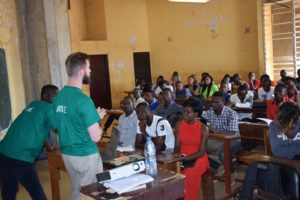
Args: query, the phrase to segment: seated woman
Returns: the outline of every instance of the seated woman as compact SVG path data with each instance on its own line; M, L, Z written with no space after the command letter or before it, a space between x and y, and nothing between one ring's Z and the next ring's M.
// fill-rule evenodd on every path
M192 95L194 95L194 92L197 88L198 87L196 82L192 75L188 77L188 84L184 86L184 87L189 89Z
M221 82L219 87L221 87L222 83L223 85L227 85L228 89L228 92L231 93L232 84L231 83L231 78L229 74L225 74Z
M192 96L192 95L189 89L184 87L182 82L180 81L179 80L176 84L176 88L175 97L177 99L183 100L187 99Z
M275 156L281 157L289 159L293 159L295 155L300 155L300 120L299 122L300 111L299 107L293 103L289 102L284 102L278 109L277 120L274 120L270 125L270 142L272 153Z
M202 96L205 99L209 99L215 92L219 91L218 86L214 84L213 79L210 75L205 75L203 79L204 79L203 86L202 86L196 90L195 94L198 95Z
M206 152L206 145L208 137L208 128L200 122L197 118L201 116L203 109L203 105L201 101L195 98L191 97L184 104L183 120L177 123L176 128L176 144L175 148L182 154L186 155L183 163L184 167L182 173L186 176L185 185L185 200L192 200L199 199L199 193L201 182L201 176L205 173L209 166L208 159Z
M299 107L293 103L289 102L285 102L279 107L278 112L277 118L270 124L270 143L273 156L288 159L293 159L300 154L300 120L299 122L300 111ZM243 186L240 194L238 199L253 199L253 194L254 186L257 185L266 192L269 192L280 196L281 187L279 167L274 165L270 164L267 169L263 170L258 170L257 163L253 163L248 167Z

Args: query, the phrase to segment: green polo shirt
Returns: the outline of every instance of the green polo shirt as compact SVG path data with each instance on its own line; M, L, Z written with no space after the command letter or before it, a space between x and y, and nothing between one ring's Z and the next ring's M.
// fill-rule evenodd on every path
M44 101L34 101L29 104L15 120L8 130L7 134L4 138L0 143L0 152L8 157L20 160L27 162L33 163L40 153L43 146L48 135L50 129L53 128L53 122L50 121L53 120L53 116L50 115L53 114L53 110L52 105Z
M100 121L101 120L93 102L90 97L87 96L77 87L66 86L57 94L53 103L55 116L55 120L57 127L58 134L60 147L62 154L77 156L85 156L93 154L99 152L96 144L92 141L88 132L88 127Z

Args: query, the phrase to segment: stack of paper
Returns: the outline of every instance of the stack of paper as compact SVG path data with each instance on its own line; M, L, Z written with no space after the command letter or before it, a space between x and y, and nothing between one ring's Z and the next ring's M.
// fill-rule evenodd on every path
M119 146L117 147L117 151L124 152L131 152L135 150L133 147L134 146L129 145L131 146Z
M111 190L120 194L127 192L133 191L138 189L145 188L146 186L145 184L150 182L154 180L151 176L144 174L134 174L134 175L127 177L119 179L113 181L105 182L103 185L107 188L111 189Z

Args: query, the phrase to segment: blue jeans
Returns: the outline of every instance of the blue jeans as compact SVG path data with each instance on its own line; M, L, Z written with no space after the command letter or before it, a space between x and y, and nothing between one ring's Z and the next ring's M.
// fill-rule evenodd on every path
M235 140L231 140L230 145L230 151L231 155L235 155L236 154L240 151L241 143L239 141ZM218 162L210 158L209 157L210 166L215 169L218 169L220 165ZM224 166L224 147L222 147L218 154L219 159ZM231 173L235 172L234 171L233 165L231 162Z
M34 164L27 162L10 158L0 153L0 177L1 195L3 200L12 200L16 199L16 194L18 190L18 181L22 184L28 192L33 200L45 200L47 199L42 187L39 181L38 176L36 172Z

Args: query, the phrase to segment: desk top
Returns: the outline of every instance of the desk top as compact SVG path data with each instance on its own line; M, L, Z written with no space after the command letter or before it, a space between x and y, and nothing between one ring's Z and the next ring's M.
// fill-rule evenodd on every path
M170 152L161 152L156 154L156 159L158 163L167 164L177 162L183 160L184 158L178 154L174 154ZM131 152L125 152L119 153L117 157L119 156L126 155L135 154L144 155L144 150L139 148L136 148L135 151Z
M111 110L107 110L107 114L118 115L122 115L123 113L123 111L119 109L109 109Z
M259 154L250 154L252 155L243 156L239 159L242 161L249 164L255 161L266 162L271 162L280 164L284 164L292 166L298 170L300 174L300 161L298 160L291 160L289 159L272 156L263 155Z
M147 188L141 189L135 191L122 194L116 197L122 197L126 199L178 199L184 197L184 181L185 177L183 175L168 171L164 170L158 170L158 174L155 178L153 182L147 184ZM81 188L81 194L86 197L86 196L91 197L85 199L110 199L104 197L106 188L100 183L97 182L92 184L85 186Z

